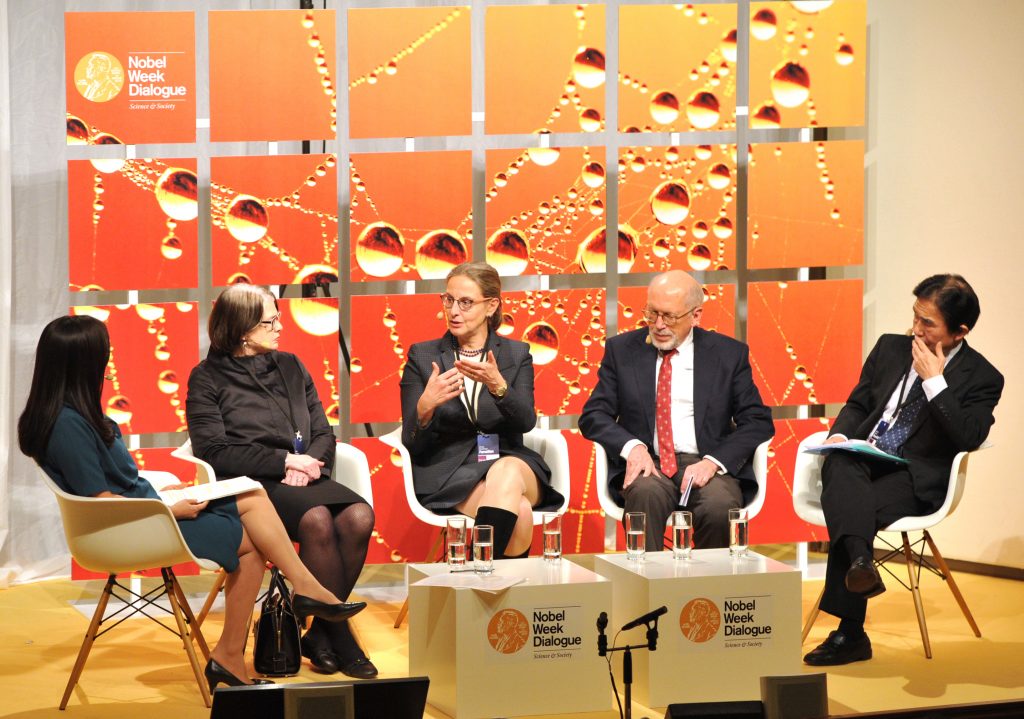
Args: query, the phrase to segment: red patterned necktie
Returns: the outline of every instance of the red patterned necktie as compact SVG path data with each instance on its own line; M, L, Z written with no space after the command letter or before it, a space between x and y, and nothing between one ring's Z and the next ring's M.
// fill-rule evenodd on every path
M671 406L671 385L672 371L671 358L679 352L675 349L662 353L662 361L658 375L656 395L656 427L660 456L660 463L662 474L669 479L675 474L677 468L672 431Z

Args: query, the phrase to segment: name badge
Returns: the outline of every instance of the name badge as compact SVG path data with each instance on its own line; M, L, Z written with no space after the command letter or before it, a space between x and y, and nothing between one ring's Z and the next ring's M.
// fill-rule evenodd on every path
M499 458L499 439L497 434L491 434L477 433L478 462L483 462Z
M885 420L880 420L875 430L869 438L868 441L870 444L875 445L880 437L886 432L889 427L889 422Z
M293 440L293 451L295 455L304 454L306 447L306 443L301 434L302 433L297 431Z

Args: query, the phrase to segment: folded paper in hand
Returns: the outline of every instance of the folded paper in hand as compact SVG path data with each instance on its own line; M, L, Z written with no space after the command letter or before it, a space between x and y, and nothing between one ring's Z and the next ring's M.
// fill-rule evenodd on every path
M844 451L902 464L909 464L909 460L884 452L865 440L854 439L838 442L807 446L802 451L811 454L827 454L834 451Z
M159 497L166 505L172 505L183 500L191 500L203 502L261 489L263 485L245 475L233 478L177 489L158 490Z

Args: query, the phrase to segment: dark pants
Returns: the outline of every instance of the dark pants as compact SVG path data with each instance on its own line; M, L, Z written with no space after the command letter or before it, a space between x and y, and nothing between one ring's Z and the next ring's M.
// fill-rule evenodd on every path
M822 467L822 489L821 502L830 538L830 546L826 571L825 588L820 609L837 617L864 621L867 601L863 596L848 591L845 586L845 575L853 559L846 549L844 537L858 537L864 539L870 548L877 531L902 517L926 514L931 510L915 496L909 471L903 466L881 461L862 460L844 452L833 452L826 457Z
M693 487L686 507L677 506L681 495L680 483L685 468L701 460L702 456L691 454L677 454L677 473L669 480L656 475L638 477L631 485L622 491L625 512L643 512L647 515L646 524L646 551L659 551L663 549L666 523L672 512L679 509L685 509L693 512L694 532L694 547L699 549L727 547L729 542L728 509L743 506L743 498L739 480L727 474L715 475L703 488Z

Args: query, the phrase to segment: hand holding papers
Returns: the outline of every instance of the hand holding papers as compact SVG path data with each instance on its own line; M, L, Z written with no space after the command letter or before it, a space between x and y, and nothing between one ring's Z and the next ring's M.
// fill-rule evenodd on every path
M909 464L909 460L884 452L865 440L854 439L804 447L804 451L811 454L827 454L833 451L844 451L902 464Z

